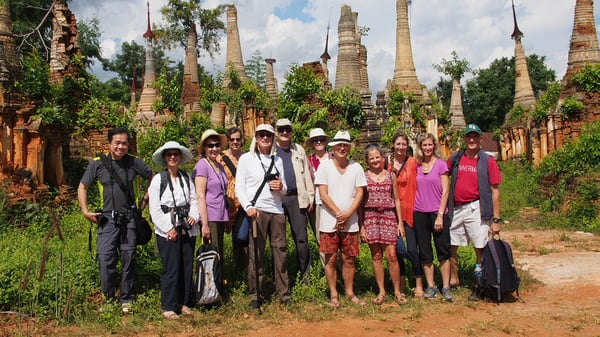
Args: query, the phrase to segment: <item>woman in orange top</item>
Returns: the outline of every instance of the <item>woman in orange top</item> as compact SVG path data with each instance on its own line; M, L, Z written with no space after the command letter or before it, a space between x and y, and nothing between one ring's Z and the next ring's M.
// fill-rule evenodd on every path
M398 195L401 205L402 220L404 221L406 234L407 257L411 262L415 279L414 297L423 297L424 293L422 280L423 274L423 270L421 262L418 255L416 240L414 229L413 211L416 194L417 163L414 157L410 156L409 151L409 140L407 135L401 131L397 131L392 140L393 147L392 149L393 153L388 160L388 170L395 172L397 179L398 191ZM402 290L404 285L405 265L401 256L399 256L401 281Z

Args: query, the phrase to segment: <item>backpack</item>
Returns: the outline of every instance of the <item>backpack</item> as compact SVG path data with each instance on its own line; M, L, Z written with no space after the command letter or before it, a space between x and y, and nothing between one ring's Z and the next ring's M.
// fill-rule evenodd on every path
M210 243L204 243L198 250L196 256L196 269L194 285L194 292L196 303L199 305L206 305L221 302L223 290L223 281L219 255L215 246Z
M487 243L483 250L482 257L481 271L476 278L476 287L481 297L496 298L498 302L502 300L502 295L512 293L516 291L517 299L519 295L518 291L520 280L514 265L512 250L508 243L498 238L491 238Z
M161 198L164 192L165 191L169 181L168 173L167 169L159 172L161 179L160 190L159 199ZM189 192L190 186L189 176L188 173L182 170L178 170L180 176L181 174L181 176L186 183Z

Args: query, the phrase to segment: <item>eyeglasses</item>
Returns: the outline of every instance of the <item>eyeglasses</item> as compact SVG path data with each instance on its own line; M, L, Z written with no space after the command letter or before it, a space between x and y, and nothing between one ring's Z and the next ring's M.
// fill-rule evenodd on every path
M210 149L213 148L217 148L221 147L221 143L219 142L215 142L217 143L208 143L204 146L207 146L205 147Z
M167 152L165 153L165 157L176 157L180 156L180 152L176 151L172 151L174 152Z
M319 143L324 143L326 142L326 138L322 137L318 137L320 138L316 138L312 139L312 143L314 144Z
M273 134L267 131L258 131L256 134L257 137L260 138L270 138L274 135Z
M232 142L241 142L241 138L229 138L229 141Z
M292 127L286 126L282 127L278 127L277 130L280 133L286 133L284 132L291 133L292 131Z

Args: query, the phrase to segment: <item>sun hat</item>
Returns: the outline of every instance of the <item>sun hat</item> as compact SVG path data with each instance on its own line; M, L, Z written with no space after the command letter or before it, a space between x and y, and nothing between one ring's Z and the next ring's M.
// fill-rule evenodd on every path
M475 124L468 124L465 129L463 133L463 136L465 136L469 133L471 132L475 132L479 135L483 134L479 126Z
M322 128L312 128L309 133L309 137L306 139L305 144L306 146L310 146L313 138L322 137L326 138L326 143L327 141L328 143L331 138L326 134Z
M332 141L327 145L332 146L333 146L344 143L347 144L352 145L351 139L350 135L348 131L338 131L335 135Z
M200 145L198 149L200 154L203 154L204 152L205 143L208 138L215 136L219 137L221 144L221 146L222 150L226 146L228 141L226 136L219 133L212 129L207 129L207 130L203 132L202 137L201 135Z
M290 126L291 128L292 124L290 120L286 118L281 118L283 119L278 119L276 123L276 127Z
M193 156L190 150L182 145L175 141L168 141L154 152L152 156L152 160L158 165L163 166L167 166L163 155L165 151L172 149L178 149L181 153L181 159L180 164L185 164L191 160Z
M275 134L275 130L274 130L273 126L272 126L268 124L259 124L255 131L255 134L260 131L267 131L273 134Z

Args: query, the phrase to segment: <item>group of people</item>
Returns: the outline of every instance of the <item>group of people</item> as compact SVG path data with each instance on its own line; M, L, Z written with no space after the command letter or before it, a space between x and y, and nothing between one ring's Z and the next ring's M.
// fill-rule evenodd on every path
M81 180L78 190L78 198L83 215L89 220L99 224L97 249L103 293L107 300L116 299L116 266L121 255L121 290L119 300L125 313L130 310L133 299L136 235L134 213L148 206L155 230L157 246L162 260L161 297L163 315L167 320L190 314L194 258L197 234L213 243L222 258L224 234L242 231L252 222L251 237L247 246L232 239L235 277L246 274L251 307L259 310L264 299L263 284L267 236L271 247L276 295L285 306L292 303L287 263L286 222L289 222L296 251L299 281L305 280L312 265L308 234L309 224L316 238L329 289L329 306L340 307L337 279L341 273L346 300L358 306L367 304L354 293L355 262L361 240L369 245L375 278L379 291L372 303L380 305L386 300L383 257L387 260L396 304L406 304L404 256L410 261L415 279L414 297L434 298L440 293L445 300L453 301L451 288L458 285L458 247L472 242L477 256L476 273L488 235L500 231L500 199L498 187L502 179L496 161L480 149L481 129L470 123L464 132L465 150L456 151L446 162L438 156L436 137L428 133L417 140L416 156L411 156L408 136L400 131L393 138L391 155L386 157L380 147L371 144L365 148L366 170L349 156L353 144L349 131L338 131L332 139L320 127L311 130L305 146L313 151L308 155L303 146L292 141L293 127L289 119L278 119L275 125L263 124L257 126L248 151L243 153L243 132L235 126L222 135L211 129L204 131L198 150L200 157L190 176L179 167L193 159L192 151L176 142L170 140L154 152L152 160L166 169L155 175L143 161L128 154L129 136L127 129L117 127L108 133L110 163L104 157L91 162ZM103 210L90 211L87 201L87 191L96 180L102 185ZM152 181L138 206L133 195L133 178L138 175ZM434 283L434 245L442 278L441 291ZM406 246L404 254L397 250L396 246Z

